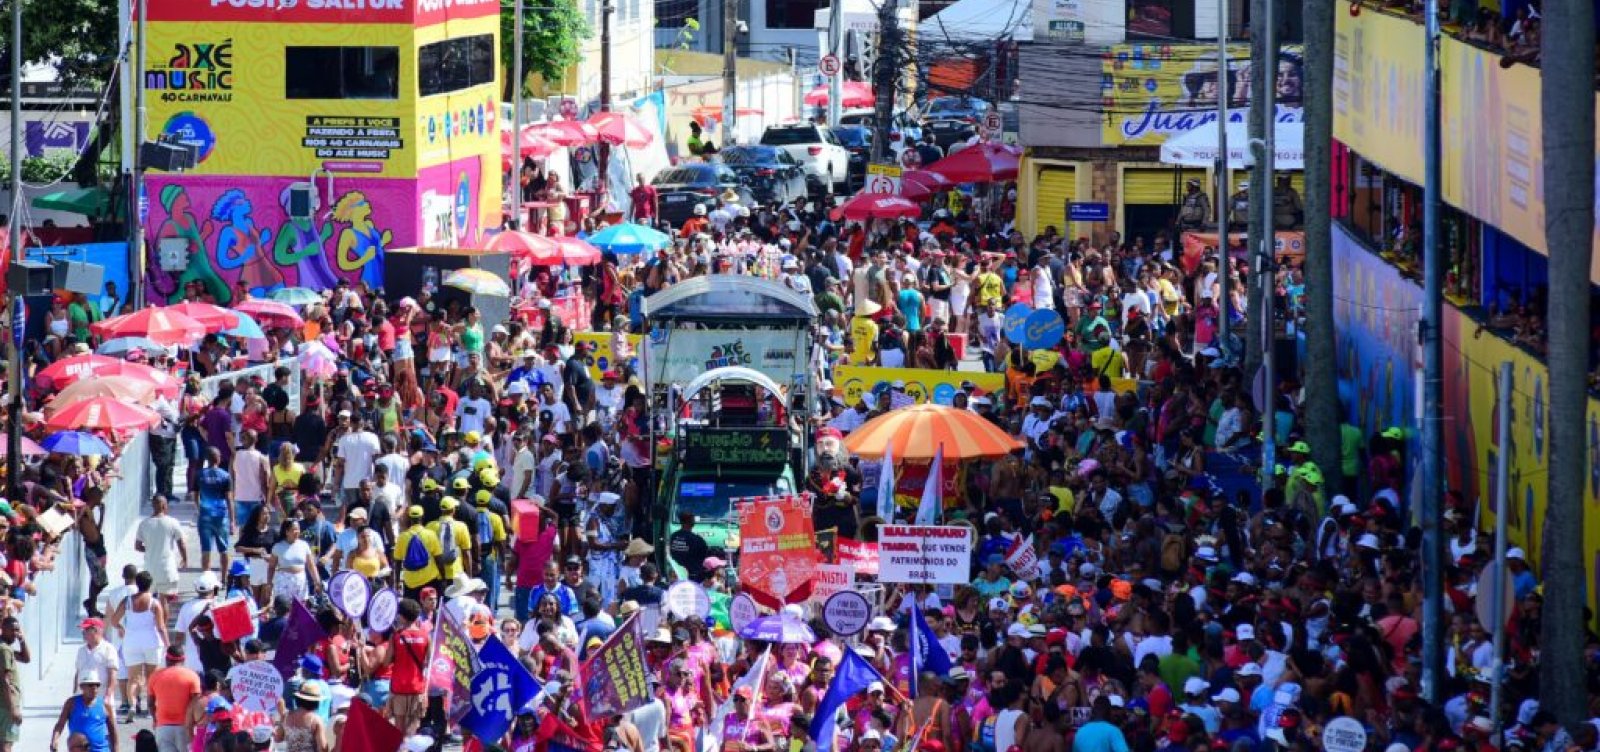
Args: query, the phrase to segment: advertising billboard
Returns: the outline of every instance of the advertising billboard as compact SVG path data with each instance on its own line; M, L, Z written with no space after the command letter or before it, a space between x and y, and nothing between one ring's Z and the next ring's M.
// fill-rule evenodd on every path
M1226 82L1230 94L1229 121L1244 122L1251 99L1249 45L1230 45L1226 77L1219 76L1219 62L1215 45L1155 43L1115 45L1108 50L1102 59L1101 106L1105 114L1101 126L1104 145L1159 145L1168 138L1216 121L1219 82ZM1276 116L1280 122L1302 122L1303 50L1298 46L1284 46L1279 50Z

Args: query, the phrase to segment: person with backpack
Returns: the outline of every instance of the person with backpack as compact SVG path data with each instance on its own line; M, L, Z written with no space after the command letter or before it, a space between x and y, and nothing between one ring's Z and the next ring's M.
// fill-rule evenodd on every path
M479 563L479 575L487 585L485 601L492 610L498 607L501 584L501 569L504 545L507 537L505 521L502 515L492 509L493 491L482 489L476 492L474 499L475 518L473 541L472 560Z
M445 580L454 580L459 574L472 571L471 551L473 544L471 531L466 524L455 518L460 502L455 496L445 496L440 503L440 518L434 521L427 526L435 535L439 543L439 548L435 556L441 578Z
M416 598L424 588L438 585L442 578L434 559L441 554L441 543L436 533L423 525L423 507L414 504L407 509L409 526L397 537L392 559L400 562L400 580L407 598Z

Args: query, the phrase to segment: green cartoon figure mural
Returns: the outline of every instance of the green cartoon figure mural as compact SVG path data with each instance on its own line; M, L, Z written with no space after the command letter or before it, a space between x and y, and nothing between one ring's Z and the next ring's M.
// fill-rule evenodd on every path
M185 242L188 264L176 282L175 289L169 294L169 302L176 303L185 300L192 292L189 288L197 283L211 299L222 305L229 304L232 296L228 287L212 267L205 241L211 230L209 219L203 222L195 215L190 197L179 185L167 185L161 189L159 198L167 216L156 232L157 243L167 239L181 239Z

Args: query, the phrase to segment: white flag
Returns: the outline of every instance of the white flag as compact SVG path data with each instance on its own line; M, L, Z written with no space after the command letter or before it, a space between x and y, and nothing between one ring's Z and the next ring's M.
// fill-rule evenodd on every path
M734 710L733 698L741 687L750 687L753 694L758 695L760 689L764 683L772 652L769 646L751 666L749 670L733 684L727 700L717 707L707 739L721 740L726 719ZM755 709L756 703L751 701L749 708L752 713Z
M895 518L895 503L894 499L895 479L892 455L892 447L886 447L880 470L877 500L877 516L885 522L893 522Z
M937 525L942 514L942 444L938 449L929 469L929 473L917 512L915 521L917 525Z

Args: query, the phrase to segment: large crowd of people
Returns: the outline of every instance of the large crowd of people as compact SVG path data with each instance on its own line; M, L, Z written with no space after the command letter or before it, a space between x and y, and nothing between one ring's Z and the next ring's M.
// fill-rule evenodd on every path
M1030 238L1012 228L1013 191L989 213L936 211L921 220L844 222L811 201L778 207L722 203L676 228L667 246L578 269L525 267L514 284L523 315L493 323L462 301L429 294L392 300L365 285L342 284L303 309L303 326L273 329L267 348L213 335L193 349L182 395L153 404L164 420L150 432L158 492L135 536L143 563L108 578L94 510L118 459L88 464L61 454L28 466L28 497L5 507L7 595L20 608L52 548L33 518L58 503L72 507L96 577L84 606L76 680L48 742L93 752L117 749L118 724L137 725L137 750L322 752L374 748L370 710L405 737L403 748L671 752L802 750L976 752L1173 752L1325 749L1322 732L1336 717L1355 719L1367 749L1422 752L1513 747L1540 752L1600 750L1594 724L1571 736L1538 707L1540 591L1520 549L1511 551L1516 600L1505 625L1479 624L1473 605L1490 542L1464 500L1450 509L1449 650L1435 703L1421 700L1419 539L1406 506L1405 435L1395 427L1370 436L1345 425L1338 468L1311 462L1296 378L1270 385L1263 405L1219 332L1223 314L1242 332L1246 273L1242 259L1184 258L1178 237L1072 239L1053 226ZM944 497L940 521L973 528L970 577L926 587L883 583L864 634L831 634L814 604L789 604L774 615L803 624L812 639L774 644L738 636L725 611L707 618L661 610L668 586L687 576L721 603L738 593L738 549L714 549L687 523L667 541L655 537L653 414L628 336L646 331L642 298L701 274L764 275L812 298L818 312L813 363L825 386L842 365L1004 374L1003 389L960 383L951 406L974 411L1021 441L1008 455L959 463L957 491ZM455 685L434 669L443 621L460 625L474 650L498 641L541 687L500 737L481 738L452 710ZM818 528L870 545L883 524L910 519L912 507L885 516L866 461L827 442L805 480ZM619 627L644 611L659 614L642 647L649 700L620 714L592 714L591 660ZM834 439L914 400L892 378L851 405L836 388L828 412L796 417L805 430ZM340 366L331 376L228 381L203 395L201 378L269 361L321 340L335 344ZM0 623L0 752L21 747L15 665L29 654L12 617ZM1006 336L1006 312L1017 304L1058 313L1066 332L1057 346L1028 350ZM351 618L334 586L354 577L397 595L387 622ZM1493 629L1508 629L1504 731L1489 708ZM264 707L243 691L261 659L284 669L282 695ZM1281 459L1264 488L1254 482L1262 423L1272 421ZM93 344L69 314L60 349L33 350L30 369ZM1279 310L1297 316L1298 276L1278 271ZM604 335L613 355L602 371L596 364L586 331ZM562 317L551 299L582 298L584 315ZM196 521L197 552L174 514L187 507ZM303 644L304 613L322 637Z

